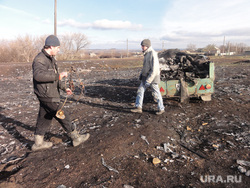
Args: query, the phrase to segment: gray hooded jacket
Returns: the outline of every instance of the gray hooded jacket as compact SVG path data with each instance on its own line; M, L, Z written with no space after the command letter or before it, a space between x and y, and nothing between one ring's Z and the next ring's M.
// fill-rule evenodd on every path
M144 57L143 66L141 73L142 79L143 82L152 83L160 83L160 70L158 56L156 50L155 52L151 45L144 53Z

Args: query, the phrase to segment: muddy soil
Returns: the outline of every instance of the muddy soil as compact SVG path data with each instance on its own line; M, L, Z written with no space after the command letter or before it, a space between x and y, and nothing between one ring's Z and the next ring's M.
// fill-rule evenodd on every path
M34 152L29 150L34 142L34 133L39 104L33 93L31 63L18 63L0 64L0 84L1 88L0 115L0 187L41 188L68 188L89 187L93 188L106 187L112 188L125 187L141 188L166 187L249 187L250 183L250 150L250 118L249 114L250 104L250 92L249 85L250 65L248 61L242 62L238 59L228 62L224 58L215 60L216 72L215 91L210 102L205 102L198 99L191 99L185 104L181 104L178 98L164 99L166 113L159 116L155 115L158 105L153 101L150 89L146 92L142 114L135 114L130 112L139 84L138 76L142 65L141 59L129 60L93 60L74 62L59 62L60 72L73 66L77 68L75 75L72 74L77 86L79 78L83 80L85 87L84 95L70 97L64 107L69 109L73 123L81 133L90 133L91 137L87 142L77 147L72 147L70 140L58 122L54 121L45 137L54 143L53 147L47 150ZM62 94L62 102L65 98L65 94ZM155 159L159 159L158 163L154 164ZM238 162L243 159L244 164Z

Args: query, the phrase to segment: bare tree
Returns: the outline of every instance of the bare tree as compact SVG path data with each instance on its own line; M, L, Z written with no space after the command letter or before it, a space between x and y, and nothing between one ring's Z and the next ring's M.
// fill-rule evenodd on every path
M188 44L186 50L190 51L194 51L197 50L196 45L194 44L190 44L192 43Z
M40 36L35 39L34 40L34 48L39 51L44 47L45 41L48 36L49 35L44 35Z
M61 56L63 56L63 59L70 59L79 58L81 55L81 50L85 48L90 44L90 43L85 35L81 33L70 33L61 36L62 40L61 41L61 46L62 52Z
M9 49L8 51L9 47L8 46L8 41L4 40L1 40L0 43L0 62L8 62L9 60L9 56L8 58L9 51L8 53Z
M206 46L203 50L205 52L209 54L216 50L216 45L214 44L210 44Z
M69 56L72 56L73 52L73 44L71 39L71 35L70 34L66 34L62 36L61 37L61 51L59 55L64 59L69 59L73 58Z
M10 41L3 41L5 40L0 41L0 62L31 62L37 53L43 48L45 39L46 39L47 35L45 35L38 37L33 37L29 35L27 35L23 37L21 36L17 37L17 39ZM74 59L81 58L82 56L82 50L87 47L86 46L90 44L90 43L85 35L81 33L75 33L71 34L66 34L60 37L57 37L60 39L61 43L61 53L58 54L58 59Z
M76 53L82 49L83 49L90 44L90 43L85 35L81 33L73 33L72 35L72 39L74 42L76 46Z
M23 37L21 36L19 36L16 40L9 42L8 46L9 46L8 54L9 58L9 61L14 62L31 62L36 54L37 52L37 51L34 47L34 41L35 41L33 37L29 35L27 35Z
M242 54L245 50L247 46L246 44L242 43L238 43L234 44L231 44L231 51L236 53L237 54Z
M226 45L224 45L220 46L221 51L224 52L222 51L227 52L235 52L237 54L243 54L245 50L246 50L248 46L246 44L242 43L235 43L227 42Z

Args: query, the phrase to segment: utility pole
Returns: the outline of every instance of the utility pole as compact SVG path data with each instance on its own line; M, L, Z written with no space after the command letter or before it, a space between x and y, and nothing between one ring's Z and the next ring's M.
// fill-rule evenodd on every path
M223 53L225 53L225 37L224 35L223 46Z
M57 36L57 0L55 0L54 3L54 35Z
M127 41L127 58L129 53L128 52L128 38Z
M228 54L230 54L230 49L231 51L230 47L231 49L231 44L232 43L228 42Z
M164 50L164 41L162 41L162 50Z

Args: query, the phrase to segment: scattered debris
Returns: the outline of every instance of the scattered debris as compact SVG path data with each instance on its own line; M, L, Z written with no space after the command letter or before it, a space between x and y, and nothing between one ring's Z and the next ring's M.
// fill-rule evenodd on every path
M246 173L246 168L242 167L243 166L238 166L238 170L242 173Z
M250 162L248 161L241 160L237 160L237 164L250 167Z
M84 78L85 90L85 96L77 102L68 101L65 106L71 113L78 130L82 133L88 132L92 135L92 139L81 147L73 148L68 145L58 144L55 149L44 152L33 152L23 160L19 160L23 153L30 152L30 147L34 142L34 133L39 104L32 91L32 75L30 71L30 64L22 64L25 75L18 74L20 78L16 79L17 71L13 72L14 77L4 73L16 65L11 64L0 69L1 88L3 92L1 98L0 133L1 181L19 182L25 187L53 185L55 187L62 185L77 187L117 187L118 183L122 188L124 184L136 187L164 187L168 181L170 187L201 187L205 185L196 180L200 175L213 174L220 172L223 177L232 173L232 169L227 168L233 165L239 175L238 166L246 177L242 177L242 183L238 185L246 188L249 184L250 168L248 164L248 152L250 148L249 119L249 82L248 77L250 69L245 65L229 64L229 66L215 62L217 67L216 74L214 100L205 104L192 99L186 106L180 106L176 100L168 100L164 101L169 111L165 116L157 117L151 112L158 107L150 97L145 96L145 112L141 115L129 113L130 103L135 101L136 92L139 82L137 78L139 74L139 68L120 69L104 72L96 72L94 68L87 77L80 75ZM100 152L107 158L116 157L115 164L119 164L119 174L114 178L109 177L116 171L105 173L96 171L96 165L102 166L100 158L96 157ZM65 130L53 122L50 128L51 134L46 134L46 141L55 137L64 138ZM80 164L72 169L71 163L69 170L64 169L70 159L74 159L74 164ZM153 157L163 161L156 167L152 166ZM71 175L70 181L67 176L73 169L79 176ZM140 135L145 135L150 144L141 140ZM235 158L247 161L247 163L236 163ZM179 144L180 139L184 140L185 148ZM214 149L213 144L218 145L218 150ZM86 63L87 66L96 66L91 63ZM79 63L79 67L87 69ZM225 184L225 186L233 186L233 184ZM42 165L36 162L42 160ZM60 166L65 170L60 172ZM155 143L162 143L156 147ZM59 154L61 158L54 158ZM80 157L84 154L88 158ZM118 60L114 60L115 66ZM187 130L187 124L191 130ZM40 170L34 173L38 167ZM13 169L19 166L18 170ZM208 160L203 160L205 156ZM66 139L61 140L65 143Z
M147 136L141 135L141 137L147 144L148 146L149 144L149 143L146 137Z
M2 160L0 164L8 164L17 162L22 160L29 155L27 154L29 153L27 153L23 154L21 157L15 156L11 156Z
M68 188L64 185L60 185L56 188Z
M129 185L123 185L123 188L135 188L133 186Z
M152 162L153 162L154 165L161 163L161 160L158 158L153 158Z
M250 170L248 170L245 174L246 176L250 176Z
M70 165L67 165L63 168L68 169L70 168Z
M180 145L188 150L202 158L206 158L206 156L199 151L195 151L189 147L184 143L181 143L180 141Z
M106 161L105 163L104 158L100 159L102 160L103 167L104 166L110 170L111 171L115 171L113 172L119 173L117 170L110 166L106 164Z
M161 79L162 81L171 80L182 80L180 79L189 80L193 80L193 78L207 78L209 75L209 65L210 61L209 60L206 56L202 55L197 55L189 54L175 50L165 50L167 51L159 52L158 55L160 63L161 75Z

